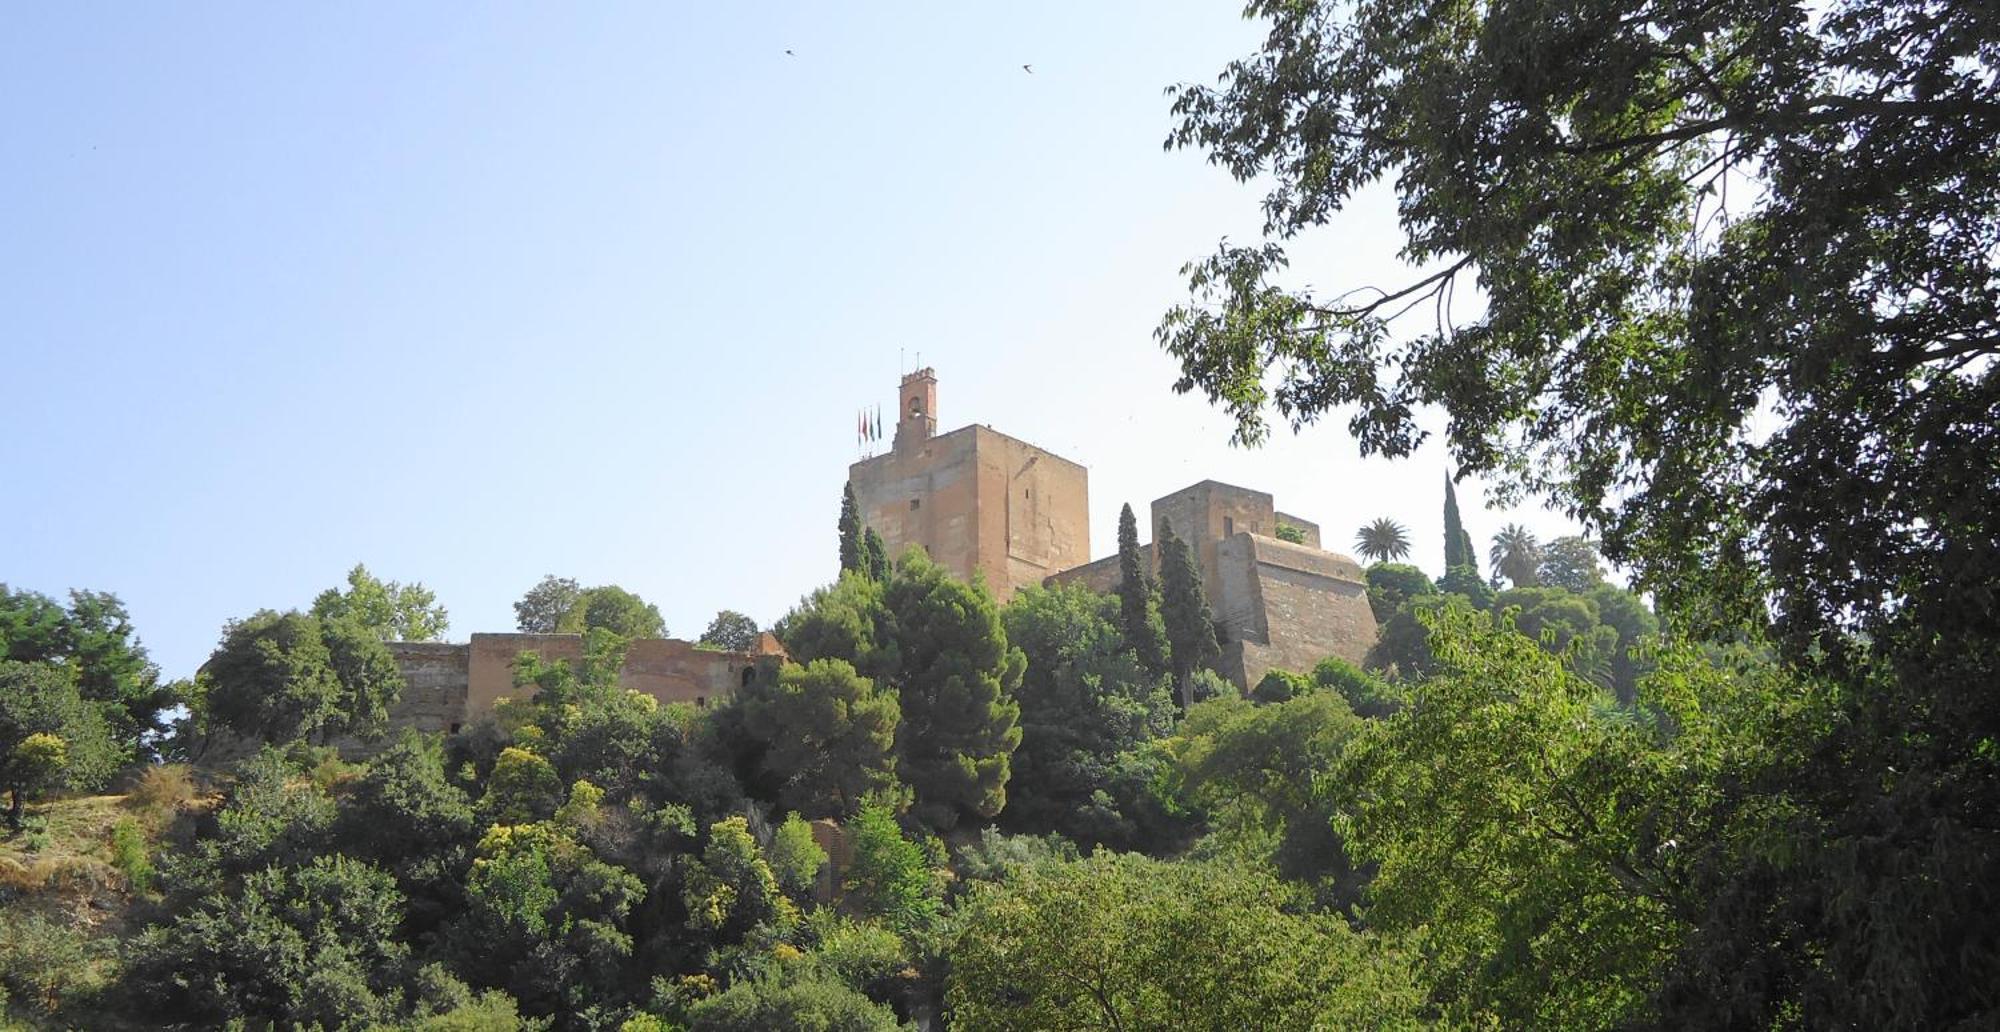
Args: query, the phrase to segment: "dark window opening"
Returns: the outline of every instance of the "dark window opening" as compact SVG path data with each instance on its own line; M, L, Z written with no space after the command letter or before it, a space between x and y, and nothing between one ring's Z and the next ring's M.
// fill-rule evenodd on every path
M910 507L911 511L917 511L920 507L920 499L913 498L910 502Z
M745 668L741 674L741 685L746 688L751 686L753 682L755 674L754 668Z
M457 722L454 722L449 725L449 734L456 734L460 732L461 724Z
M699 708L706 708L707 700L705 696L697 696L695 700L695 705Z
M1232 536L1235 532L1233 518L1225 516L1224 521L1224 530L1225 536Z

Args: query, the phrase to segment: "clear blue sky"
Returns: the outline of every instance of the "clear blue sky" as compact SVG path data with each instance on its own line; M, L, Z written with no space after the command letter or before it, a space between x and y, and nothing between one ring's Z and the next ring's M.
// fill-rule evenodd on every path
M1208 79L1260 38L1234 2L585 5L14 4L0 14L0 359L8 389L0 454L0 581L57 595L74 586L117 592L168 676L189 675L232 616L303 605L358 560L385 578L426 582L452 611L452 636L512 628L511 602L546 572L625 585L659 604L673 633L692 637L723 606L770 622L835 567L833 528L857 406L892 403L897 373L921 359L939 370L942 424L986 423L1090 466L1094 553L1111 550L1117 509L1210 477L1274 492L1281 508L1320 521L1341 548L1362 520L1388 514L1411 526L1421 562L1437 573L1444 456L1435 447L1407 462L1361 461L1338 421L1254 453L1228 448L1225 418L1168 389L1177 371L1150 338L1161 312L1183 296L1177 268L1224 237L1254 237L1258 195L1190 153L1164 154L1168 83ZM1381 190L1299 253L1302 279L1324 286L1385 282L1396 275L1393 197ZM1564 533L1555 516L1482 512L1467 487L1466 520L1481 542L1507 518Z

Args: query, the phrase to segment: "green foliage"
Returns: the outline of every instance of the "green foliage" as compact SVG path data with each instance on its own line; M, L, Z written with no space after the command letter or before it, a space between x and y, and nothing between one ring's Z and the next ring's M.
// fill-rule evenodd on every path
M1406 529L1399 523L1387 516L1372 521L1359 529L1356 538L1356 553L1374 565L1390 564L1407 556L1411 550Z
M1494 536L1490 556L1494 569L1492 584L1497 588L1503 576L1516 588L1535 587L1539 582L1539 571L1542 559L1542 548L1533 533L1520 524L1510 523Z
M1167 732L1173 715L1167 678L1148 670L1132 652L1121 624L1122 602L1075 584L1051 588L1025 587L1001 611L1008 641L1021 649L1027 666L1016 696L1020 706L1022 743L1013 756L1004 821L1012 828L1060 832L1084 844L1129 842L1133 833L1130 820L1119 812L1110 794L1118 756Z
M726 609L719 612L702 634L698 644L726 651L747 652L755 647L760 631L756 622L745 614Z
M145 835L137 820L127 817L114 824L110 835L111 862L124 876L131 891L141 893L150 891L158 872L150 859Z
M883 595L882 609L889 632L884 637L895 643L895 662L888 680L897 690L904 720L898 738L900 779L914 791L918 815L935 827L950 828L962 815L988 819L1004 808L1011 756L1020 743L1019 706L1013 699L1026 665L1021 652L1010 646L996 604L982 585L966 585L914 548L900 559Z
M829 979L811 977L795 980L763 979L737 983L724 992L695 1004L689 1011L689 1032L893 1032L900 1027L891 1011L851 988Z
M828 856L814 838L810 824L797 813L789 813L774 832L767 853L768 862L781 887L793 897L803 899L810 895L819 871L828 863Z
M1369 600L1372 612L1378 624L1385 623L1410 600L1438 593L1437 585L1420 569L1411 565L1378 561L1366 569Z
M1345 745L1363 725L1337 693L1319 689L1289 700L1261 706L1235 697L1204 702L1191 709L1173 744L1186 796L1205 811L1211 831L1202 850L1310 886L1323 904L1346 906L1356 901L1362 880L1330 826L1333 812L1318 782L1337 764Z
M233 1020L346 1028L395 1018L409 953L397 934L402 903L391 876L366 864L337 856L319 856L299 866L266 868L246 876L238 893L210 893L162 927L150 931L136 944L133 985L146 995L152 1019L219 1024Z
M1448 578L1456 571L1462 568L1469 571L1471 576L1476 579L1478 558L1469 533L1464 528L1456 498L1453 478L1447 474L1445 486L1444 513L1443 521L1445 538L1444 547L1445 564Z
M1449 568L1446 573L1437 583L1439 593L1462 597L1474 608L1484 610L1492 608L1496 595L1492 587L1479 576L1476 569L1470 566L1461 565Z
M0 914L0 1003L5 1003L10 996L44 1015L58 1016L79 997L98 989L102 979L98 969L108 944L91 940L83 929L69 923L52 920L39 914L13 912Z
M1119 582L1116 589L1119 600L1119 624L1125 644L1145 669L1157 675L1164 675L1169 671L1168 647L1164 625L1159 610L1158 590L1147 568L1139 546L1136 519L1129 504L1122 505L1118 527Z
M480 842L465 881L466 906L446 933L447 952L472 984L501 986L533 1014L583 1010L595 1001L617 999L634 946L627 924L628 914L646 893L641 882L628 871L604 862L555 823L492 826Z
M1175 535L1167 522L1161 521L1156 544L1160 554L1162 594L1161 610L1171 654L1171 666L1179 694L1178 705L1183 712L1195 701L1192 681L1195 671L1217 658L1221 652L1215 638L1213 619L1202 586L1202 576L1192 549Z
M1393 686L1337 657L1328 657L1317 664L1311 674L1311 680L1319 688L1331 691L1343 698L1356 715L1365 718L1378 718L1394 712L1401 704L1402 696Z
M1280 521L1275 528L1275 536L1280 540L1295 544L1304 545L1307 540L1304 530L1292 524Z
M604 585L583 590L570 610L557 621L556 630L567 633L582 633L594 630L608 631L625 639L658 638L666 636L666 627L658 609L635 594L615 585Z
M116 705L85 700L77 687L74 670L48 664L0 661L0 787L10 794L8 817L11 827L19 828L26 798L65 789L91 789L101 786L123 761L126 755L114 738L105 712Z
M205 688L200 699L208 725L254 740L280 744L310 737L323 743L344 734L365 735L379 729L402 686L402 677L383 643L366 628L348 619L325 621L295 611L282 614L267 610L227 625L221 642L204 667Z
M551 574L546 576L513 605L517 620L517 630L526 633L552 633L557 631L564 618L576 608L584 590L575 579L557 577Z
M853 666L843 659L817 659L805 665L785 664L775 684L744 691L738 703L745 729L761 746L761 770L775 782L779 804L813 817L844 816L853 812L866 794L895 786L895 739L902 712L896 694L857 674Z
M1311 677L1273 668L1252 689L1248 697L1255 703L1267 704L1287 701L1311 692L1318 688Z
M1577 676L1561 659L1461 608L1436 616L1439 673L1413 687L1412 704L1386 720L1371 722L1348 744L1328 785L1341 802L1340 826L1350 848L1379 864L1368 913L1375 926L1417 936L1428 983L1449 1014L1467 1021L1493 1019L1505 1027L1597 1027L1646 1018L1648 997L1686 927L1693 861L1712 842L1711 807L1729 778L1759 751L1758 691L1699 663L1681 659L1642 688L1642 698L1677 729L1668 737L1639 722L1598 720L1593 714L1600 690Z
M72 589L67 610L40 593L11 590L0 583L0 660L57 664L74 671L78 691L86 701L111 704L104 711L115 738L127 752L143 755L148 748L147 735L165 730L164 711L176 701L174 689L159 682L159 672L136 637L125 606L114 594Z
M410 641L436 641L441 639L449 626L448 612L436 602L434 593L420 584L403 585L395 581L383 582L368 572L364 565L358 563L347 575L348 590L328 589L315 598L309 615L325 623L352 622L377 640Z
M496 821L503 824L520 824L549 818L562 800L561 780L554 766L545 758L518 746L509 746L502 750L487 781L487 791L481 807Z
M711 932L718 943L739 944L760 931L775 938L797 922L797 910L781 891L778 878L751 835L744 817L731 817L710 826L708 841L698 862L689 869L682 894L691 927Z
M1539 583L1576 592L1590 592L1603 583L1604 573L1596 546L1587 537L1567 536L1552 540L1542 549L1537 574Z
M864 529L862 541L862 571L871 579L878 582L884 582L891 576L892 566L886 543L873 527Z
M962 882L983 881L1004 881L1026 868L1038 864L1077 860L1080 854L1074 842L1055 832L1044 836L1005 834L991 827L982 829L979 839L956 848L953 871Z
M1416 1028L1421 995L1402 959L1373 939L1351 931L1340 917L1298 911L1284 888L1268 877L1227 865L1166 864L1134 856L1101 852L1083 861L1026 868L1014 879L975 886L948 948L950 971L947 999L955 1024L978 1029L1127 1028L1215 1029Z
M843 573L835 584L813 591L779 621L773 630L795 660L803 664L819 659L840 659L852 664L863 676L877 680L895 668L895 644L887 633L884 603L885 584L859 573Z
M840 570L842 574L849 572L866 573L867 569L862 550L862 525L859 515L858 506L851 483L843 484L843 496L837 525L839 549Z
M851 827L854 838L854 851L845 888L850 904L863 914L883 919L898 931L907 934L930 925L940 912L940 902L935 878L922 846L905 838L889 807L873 801L863 806Z

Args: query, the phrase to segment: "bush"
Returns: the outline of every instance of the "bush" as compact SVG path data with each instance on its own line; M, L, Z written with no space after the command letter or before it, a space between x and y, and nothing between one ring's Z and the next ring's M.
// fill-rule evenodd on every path
M134 892L146 892L152 887L157 872L149 858L145 836L137 821L129 816L116 821L111 832L112 865L125 875L129 889Z
M695 1004L689 1011L691 1032L894 1032L899 1027L891 1011L852 989L829 980L807 979L788 983L768 979L736 984L726 991Z
M0 983L14 996L46 1013L54 1014L68 998L95 987L99 980L94 963L101 951L77 928L48 920L37 914L18 919L12 916L0 921Z
M195 799L198 793L190 768L186 764L174 763L146 767L140 775L127 797L127 805L156 818L171 818L181 806Z

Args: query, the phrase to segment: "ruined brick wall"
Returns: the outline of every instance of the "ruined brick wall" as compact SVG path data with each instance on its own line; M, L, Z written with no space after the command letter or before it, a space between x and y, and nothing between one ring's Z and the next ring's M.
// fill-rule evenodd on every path
M410 727L425 732L455 733L464 721L467 701L469 651L464 645L441 643L386 642L387 647L405 680L405 686L389 717L391 726L397 728Z

